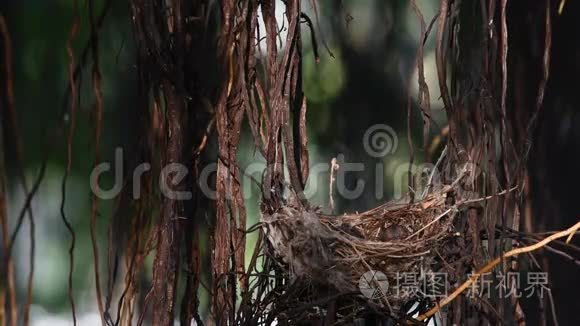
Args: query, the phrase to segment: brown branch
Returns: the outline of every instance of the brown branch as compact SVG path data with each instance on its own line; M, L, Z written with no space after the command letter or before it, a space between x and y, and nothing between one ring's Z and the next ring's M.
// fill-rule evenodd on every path
M440 12L438 24L435 54L436 54L436 62L439 84L443 101L445 106L448 111L453 111L453 104L448 91L447 82L446 67L444 53L444 47L445 31L447 27L447 23L449 6L449 0L442 0L440 6Z
M8 224L6 202L6 177L4 165L4 154L3 131L2 124L0 124L0 231L3 239L2 250L8 256L9 239ZM0 325L7 325L6 306L6 289L4 284L8 284L8 292L10 299L10 307L16 307L15 289L14 280L14 267L12 259L5 259L2 256L3 266L0 273L0 281L2 284L0 287ZM11 313L11 321L15 318L14 310L12 308Z
M77 87L74 76L75 58L72 44L78 33L80 19L78 13L78 1L74 0L74 18L69 37L67 41L67 51L69 58L69 81L71 96L69 115L69 128L66 145L67 150L66 167L62 182L61 193L62 191L62 197L60 209L61 218L67 229L71 237L71 241L69 249L69 262L68 285L68 294L73 320L73 325L77 324L73 291L74 252L76 238L74 230L71 224L68 220L65 213L66 187L67 179L71 171L72 159L72 144L74 136L76 120L77 100Z
M8 30L5 18L0 15L0 28L4 40L5 52L5 74L7 105L9 112L12 135L15 142L15 150L18 175L25 195L29 195L29 190L24 172L23 163L23 146L18 125L15 101L14 88L14 83L12 67L12 44L10 34ZM35 224L32 209L29 205L27 209L30 228L30 246L29 261L30 271L27 280L27 290L26 303L24 307L23 325L29 325L30 309L32 302L33 281L34 273L35 239ZM17 228L14 233L17 234L22 223L24 216L22 214L17 223ZM12 249L14 238L12 238L10 245Z
M320 19L318 11L317 0L310 0L312 9L314 10L316 20L317 28L321 36L321 40L326 50L330 56L330 57L335 58L334 54L333 53L330 49L324 37L320 24ZM310 29L314 32L312 28Z
M233 319L233 313L231 304L232 294L236 291L231 288L233 284L226 279L229 268L228 258L235 259L230 246L231 240L232 226L228 224L227 214L228 210L228 198L227 194L230 190L231 183L229 166L235 158L230 157L229 142L228 113L227 106L234 82L234 61L235 47L232 23L235 18L235 4L225 0L222 4L222 10L224 17L219 49L224 70L227 71L216 107L216 126L218 137L218 163L216 179L216 210L215 225L212 231L213 239L212 265L213 293L211 307L211 316L217 324L224 324ZM262 10L268 7L264 4Z
M418 87L419 91L418 98L418 102L422 112L424 124L423 133L423 150L425 151L425 155L428 156L427 150L429 133L430 128L431 114L429 88L426 82L424 67L424 47L429 31L427 28L425 20L423 15L416 3L416 0L411 0L411 5L420 23L421 37L417 52L416 63L418 74Z
M543 102L546 88L550 73L551 48L552 40L552 26L551 19L550 0L546 0L546 8L544 44L544 51L542 61L542 77L538 89L538 93L537 95L535 109L526 129L526 134L530 135L543 106ZM526 158L529 151L529 146L524 154Z
M3 265L0 281L4 283L4 276L6 276L6 282L8 286L8 291L10 303L10 317L11 325L15 326L17 322L17 308L16 293L14 273L14 265L11 256L11 252L13 240L9 240L8 233L8 221L6 213L5 186L4 155L4 146L2 146L2 162L0 162L2 166L1 176L2 180L2 187L0 211L1 216L0 223L1 224L4 242L4 252L6 256L4 260ZM5 72L6 94L9 109L14 113L14 99L12 73L12 52L10 35L7 26L4 16L0 14L0 31L2 34L4 47L5 67ZM3 286L0 295L3 299L5 295ZM17 231L22 219L20 217L16 230ZM5 306L0 307L4 311ZM0 136L3 141L3 135L0 135ZM0 131L4 132L3 127Z
M179 251L178 246L181 241L181 232L179 232L178 221L179 217L183 216L182 206L176 199L164 196L162 203L158 234L159 240L153 268L153 296L155 308L153 312L153 325L171 325L173 321L177 283L177 277L179 262ZM183 149L183 127L184 113L183 102L176 89L178 87L166 80L163 83L163 90L166 102L167 112L167 125L170 136L168 139L164 155L166 164L173 164L181 162ZM163 181L166 185L172 184L173 175L162 175ZM183 184L177 185L178 190L183 189Z
M14 325L16 316L14 308L16 307L14 272L14 265L12 259L3 259L3 264L2 271L0 274L0 282L2 282L2 286L0 286L0 325L8 325L6 313L6 289L4 284L7 284L8 288L8 294L10 299L11 315L12 325ZM2 136L3 128L0 128L0 200L0 231L3 239L2 248L3 252L7 254L7 250L9 246L9 238L7 214L5 184L4 154L3 138Z
M79 59L74 69L73 77L76 83L80 84L81 76L83 68L92 49L92 41L90 38L86 44L85 44L82 52L79 57ZM111 8L113 0L106 0L106 1L100 14L96 21L96 28L97 32L101 29L104 23L105 19ZM63 114L69 110L69 96L72 96L70 87L65 89L64 99L64 103Z
M100 156L100 150L102 123L103 105L103 101L101 81L101 75L99 65L99 58L98 54L99 50L97 30L94 15L94 0L88 0L88 5L91 35L91 43L93 62L92 80L93 84L93 90L95 97L95 132L94 136L95 144L95 165L99 164ZM97 224L96 226L98 199L95 193L93 193L91 199L90 222L90 233L93 252L95 281L96 292L98 308L101 320L103 326L105 325L104 309L103 305L100 279L99 260L99 253L97 235ZM98 185L98 175L94 183Z
M311 34L311 45L314 56L314 59L316 63L320 63L320 59L318 47L318 44L316 40L316 36L313 25L312 20L305 13L301 13L301 18L305 20L303 21L306 22Z

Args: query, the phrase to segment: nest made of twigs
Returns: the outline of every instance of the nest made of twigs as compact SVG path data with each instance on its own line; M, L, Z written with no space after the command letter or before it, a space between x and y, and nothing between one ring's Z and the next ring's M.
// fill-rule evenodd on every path
M455 206L447 205L448 194L453 192L453 186L448 185L431 192L416 202L390 202L365 212L334 216L322 214L315 210L300 208L294 205L286 205L271 214L263 213L261 219L264 231L275 257L287 264L291 279L312 281L331 286L341 292L360 292L361 277L368 272L380 272L386 275L389 284L397 284L401 275L405 273L412 273L421 277L431 271L431 267L438 254L437 250L453 235L453 221L457 211ZM395 309L412 299L417 293L406 291L391 286L377 298L384 307Z

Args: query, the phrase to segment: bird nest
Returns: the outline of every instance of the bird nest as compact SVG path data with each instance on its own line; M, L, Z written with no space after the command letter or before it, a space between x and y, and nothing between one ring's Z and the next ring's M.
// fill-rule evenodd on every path
M412 203L408 201L390 202L365 212L348 214L338 216L326 215L314 209L306 209L299 205L286 205L271 214L262 213L261 220L263 229L269 243L270 250L277 261L287 268L291 284L306 281L306 285L314 283L333 288L340 293L353 293L367 302L373 301L391 312L399 311L405 303L416 298L423 291L406 291L401 289L401 276L412 275L423 285L430 283L428 275L434 273L434 266L439 259L440 249L450 238L454 237L454 222L458 209L458 204L450 204L453 200L457 200L457 181L453 184L441 186L431 191ZM366 292L369 288L376 291Z

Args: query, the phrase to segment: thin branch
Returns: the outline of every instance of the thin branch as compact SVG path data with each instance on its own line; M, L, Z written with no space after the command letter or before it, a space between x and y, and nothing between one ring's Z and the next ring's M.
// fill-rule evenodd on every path
M71 171L72 161L72 143L74 136L76 120L77 98L77 87L74 76L75 58L72 44L78 33L80 18L78 12L78 0L74 0L74 18L69 37L67 41L67 51L69 58L69 82L71 94L69 117L69 128L66 145L67 145L67 156L65 172L63 176L61 189L62 195L60 210L61 218L71 237L71 241L69 249L69 262L68 285L68 294L73 321L73 326L77 324L73 291L74 254L76 238L74 230L71 224L68 220L65 213L66 187L67 179Z
M8 240L8 224L5 193L4 148L4 144L2 141L0 150L2 151L1 173L2 183L1 201L0 224L2 228L4 243L5 257L1 268L0 277L0 282L6 282L8 286L8 291L10 303L10 317L11 325L15 326L17 322L17 310L16 291L14 275L14 265L11 256L11 252L13 240ZM5 63L5 73L6 95L8 102L8 106L13 113L14 100L12 78L12 65L11 60L12 52L10 35L7 26L4 16L0 13L0 29L3 39ZM25 215L18 219L16 231L17 232ZM2 285L2 292L0 292L0 297L4 299L4 288ZM4 300L1 300L3 305L0 308L2 312L5 310ZM4 132L4 128L0 128L0 132ZM3 140L3 135L0 135L0 139ZM3 279L6 275L6 281ZM0 320L4 323L6 321Z
M97 26L95 22L94 11L94 0L88 0L88 5L91 34L91 43L93 62L93 89L96 101L95 108L95 133L94 137L95 145L95 165L99 164L100 156L100 147L102 123L103 101L98 51L99 51ZM91 199L90 222L90 230L92 247L93 251L95 282L98 308L102 324L105 325L104 309L100 284L99 258L99 254L96 225L98 197L93 193ZM98 175L96 182L98 184Z

